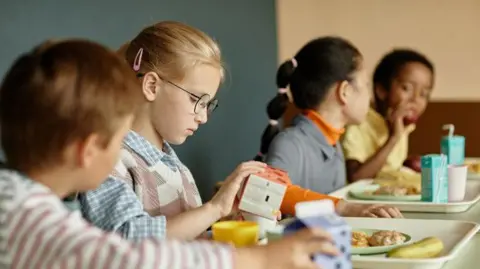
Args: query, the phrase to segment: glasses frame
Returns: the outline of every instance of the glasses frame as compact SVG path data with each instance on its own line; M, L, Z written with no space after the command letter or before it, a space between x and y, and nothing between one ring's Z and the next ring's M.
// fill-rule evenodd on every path
M164 79L160 77L160 78L176 88L181 90L188 94L197 100L194 106L194 113L199 115L199 111L197 109L200 102L203 98L208 97L208 99L210 99L210 95L208 94L204 94L200 96L191 92L180 86L168 80ZM214 98L207 102L206 111L207 111L207 115L211 115L218 107L218 99ZM143 73L138 73L136 76L140 78L146 75ZM202 109L201 107L198 109Z

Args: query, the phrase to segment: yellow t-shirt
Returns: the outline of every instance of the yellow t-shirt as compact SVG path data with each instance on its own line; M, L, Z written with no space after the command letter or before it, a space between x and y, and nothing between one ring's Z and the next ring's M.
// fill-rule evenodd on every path
M385 120L381 115L377 113L374 109L370 108L365 121L359 125L354 125L347 127L346 131L342 139L342 144L346 161L347 160L356 160L363 163L378 151L386 142L389 136L389 129ZM403 167L403 163L407 157L408 153L408 135L415 129L415 125L409 125L403 137L398 142L391 152L380 172L397 171Z

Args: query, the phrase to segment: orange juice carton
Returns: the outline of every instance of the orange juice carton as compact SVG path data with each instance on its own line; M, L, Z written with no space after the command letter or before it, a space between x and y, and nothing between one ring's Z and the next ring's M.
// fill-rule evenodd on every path
M243 185L238 194L239 202L239 209L247 215L254 215L274 221L276 221L280 213L280 207L284 197L287 187L290 182L287 172L282 170L269 167L267 167L265 171L261 173L251 175L244 181Z

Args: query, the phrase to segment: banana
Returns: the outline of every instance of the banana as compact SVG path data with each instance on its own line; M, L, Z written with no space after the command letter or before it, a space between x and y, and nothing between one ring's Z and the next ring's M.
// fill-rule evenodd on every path
M393 249L387 253L387 257L392 258L417 259L433 258L440 254L444 248L443 242L439 239L435 237L428 237L409 245L397 247L398 248Z

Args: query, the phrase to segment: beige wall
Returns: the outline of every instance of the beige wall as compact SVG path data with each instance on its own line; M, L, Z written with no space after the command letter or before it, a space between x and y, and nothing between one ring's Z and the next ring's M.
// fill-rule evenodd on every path
M277 0L277 15L279 47L279 60L283 61L293 56L299 48L311 39L320 36L330 34L340 35L349 39L360 48L365 57L370 72L382 55L394 47L407 46L420 50L433 60L437 69L437 77L435 90L432 98L436 100L480 101L480 0Z

